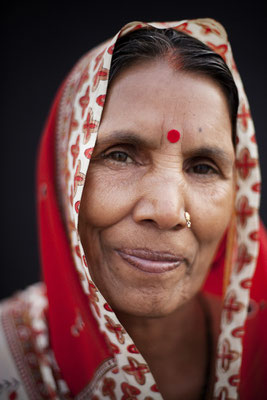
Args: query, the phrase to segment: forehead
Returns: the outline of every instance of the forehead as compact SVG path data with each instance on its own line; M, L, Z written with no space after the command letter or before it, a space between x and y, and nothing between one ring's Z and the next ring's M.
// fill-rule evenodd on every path
M198 139L206 141L217 140L216 136L224 134L231 140L231 125L227 102L221 88L210 78L195 74L175 70L165 61L160 60L139 63L123 70L110 85L99 133L103 135L115 130L130 130L143 135L157 137L161 140L161 135L166 135L170 129L177 129L188 140L196 140L195 132L199 132Z

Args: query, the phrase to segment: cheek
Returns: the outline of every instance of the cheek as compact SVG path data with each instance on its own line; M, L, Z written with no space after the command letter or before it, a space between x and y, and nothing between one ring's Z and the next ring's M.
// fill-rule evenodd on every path
M109 174L106 178L104 173L99 174L95 171L93 171L87 175L86 181L80 209L80 215L83 220L93 228L105 228L113 225L118 222L130 212L134 203L134 198L133 189L129 183L129 179L117 179Z
M232 215L234 203L234 186L233 182L228 181L223 184L210 190L205 190L204 194L196 193L192 196L190 208L192 210L191 215L192 225L200 246L206 246L210 245L215 250L217 245L229 224Z

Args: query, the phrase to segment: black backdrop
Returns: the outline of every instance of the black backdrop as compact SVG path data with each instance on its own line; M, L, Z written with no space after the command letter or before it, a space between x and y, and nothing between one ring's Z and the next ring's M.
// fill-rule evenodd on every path
M106 3L101 0L94 2L84 2L74 1L70 4L62 4L39 0L31 3L13 1L6 5L1 14L2 48L1 60L2 76L1 116L2 179L1 184L2 192L2 248L0 284L0 298L6 297L14 291L40 279L35 208L35 176L36 152L42 129L51 103L57 88L77 59L92 47L116 33L124 24L133 20L153 21L176 20L187 18L211 17L221 22L228 32L237 64L249 99L258 139L263 181L267 183L266 130L266 82L267 60L266 52L267 30L267 16L264 0L259 6L255 1L242 3L235 2L199 2L195 4L189 1L159 2ZM263 188L261 214L263 220L267 225L267 207L264 207L267 197L266 183Z

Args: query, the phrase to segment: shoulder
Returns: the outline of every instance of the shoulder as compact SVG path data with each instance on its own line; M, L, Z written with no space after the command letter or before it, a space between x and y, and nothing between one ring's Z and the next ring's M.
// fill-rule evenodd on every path
M36 398L40 398L40 393L36 393L36 386L37 380L40 380L40 364L38 358L38 346L44 345L47 340L47 329L45 319L45 311L47 307L47 302L45 292L45 286L40 283L31 286L25 290L16 294L12 297L0 303L0 352L1 356L0 361L0 399L10 399L14 398L19 399Z

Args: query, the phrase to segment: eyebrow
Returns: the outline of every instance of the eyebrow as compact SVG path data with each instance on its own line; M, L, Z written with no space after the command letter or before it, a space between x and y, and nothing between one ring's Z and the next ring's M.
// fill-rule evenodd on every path
M115 142L123 143L132 145L141 148L145 148L156 149L158 146L154 139L150 139L144 138L132 131L126 130L117 130L108 134L105 138L98 135L96 145L101 146L111 145ZM234 159L225 151L221 147L212 145L213 146L204 145L204 146L191 149L183 154L187 157L212 158L218 159L225 163L233 163Z
M203 157L218 159L225 163L232 163L234 162L234 158L225 151L219 147L217 146L202 146L204 147L200 147L193 149L191 149L187 152L184 154L188 157L192 156L201 158L205 158Z
M114 131L109 134L105 137L101 137L101 133L99 136L98 134L96 145L101 146L105 146L109 144L113 144L115 142L125 143L128 144L133 145L137 147L151 148L153 149L157 148L157 142L156 144L154 139L150 140L142 137L131 131L126 130L122 131L121 130L119 131Z

